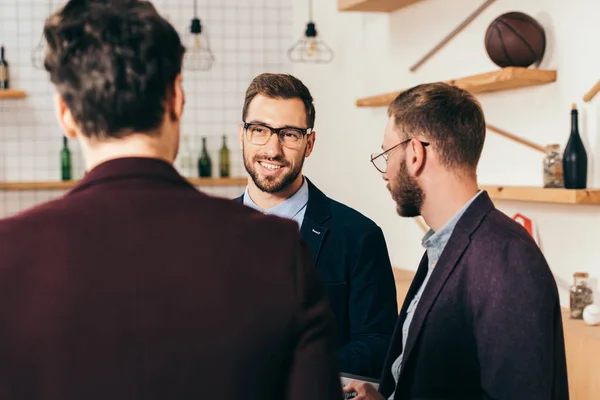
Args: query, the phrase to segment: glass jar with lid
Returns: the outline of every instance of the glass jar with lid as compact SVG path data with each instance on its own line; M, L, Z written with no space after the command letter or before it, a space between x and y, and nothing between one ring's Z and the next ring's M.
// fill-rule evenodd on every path
M543 160L543 176L544 188L564 188L563 168L562 157L559 144L551 144L545 147L546 153Z
M583 311L586 306L593 303L593 293L587 282L589 274L585 272L576 272L574 275L574 283L571 287L570 292L570 317L573 319L583 319Z

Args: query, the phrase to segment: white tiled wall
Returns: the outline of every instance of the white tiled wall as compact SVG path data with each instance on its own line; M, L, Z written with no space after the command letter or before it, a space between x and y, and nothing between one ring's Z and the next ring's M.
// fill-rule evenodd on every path
M292 0L198 0L198 13L216 60L210 71L184 71L184 86L186 93L186 105L182 126L182 134L190 136L192 154L199 154L202 136L206 136L215 176L218 172L217 164L222 135L227 135L231 156L231 176L246 176L237 140L237 127L240 122L245 89L253 77L262 72L292 72L286 52L295 37L292 27ZM65 2L54 0L0 0L0 43L5 46L7 59L10 65L11 87L27 91L27 98L19 100L0 100L0 181L55 181L60 179L60 164L59 153L62 146L61 132L55 121L53 105L53 89L45 71L34 68L31 61L32 52L40 41L43 22L50 10L58 7ZM62 191L0 191L0 217L9 215L36 204L61 195ZM154 0L155 5L179 31L184 41L193 13L193 0ZM69 141L73 157L74 180L80 178L84 171L77 142ZM242 192L243 187L216 187L201 189L215 195L234 197Z

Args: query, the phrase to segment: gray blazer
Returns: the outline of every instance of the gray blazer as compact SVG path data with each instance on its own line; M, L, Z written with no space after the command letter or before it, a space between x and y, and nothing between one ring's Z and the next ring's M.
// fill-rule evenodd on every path
M391 372L391 366L402 350L401 332L408 305L424 280L427 270L427 255L423 257L401 310L387 358L379 391L387 398L396 390L395 399L492 399L561 400L569 398L561 311L556 283L545 258L532 238L521 226L496 209L487 193L482 193L471 205L459 221L437 264L423 293L412 321L397 386Z

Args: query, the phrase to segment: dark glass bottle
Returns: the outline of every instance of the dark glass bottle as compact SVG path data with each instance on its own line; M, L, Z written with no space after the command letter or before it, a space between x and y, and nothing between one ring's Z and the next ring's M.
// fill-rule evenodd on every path
M71 157L71 153L68 147L67 138L66 136L63 136L63 147L60 153L61 163L61 177L63 181L68 181L72 179L72 170Z
M206 141L206 137L202 137L202 147L201 154L198 160L198 167L199 177L212 177L212 162L207 150Z
M5 49L3 45L1 48L0 46L0 89L9 89L9 66L7 60L6 62L5 53Z
M573 104L571 112L571 133L563 154L563 163L564 187L568 189L585 189L587 185L587 176L588 160L586 151L578 129L578 112L575 104Z
M219 161L220 177L230 177L230 153L226 143L226 135L223 135L222 140L222 146L220 150Z

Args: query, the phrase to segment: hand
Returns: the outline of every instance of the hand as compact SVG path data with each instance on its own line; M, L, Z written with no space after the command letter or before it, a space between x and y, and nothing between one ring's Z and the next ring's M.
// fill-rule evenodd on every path
M343 389L345 393L356 392L357 396L352 399L354 400L385 400L381 394L369 383L356 381L350 381Z

